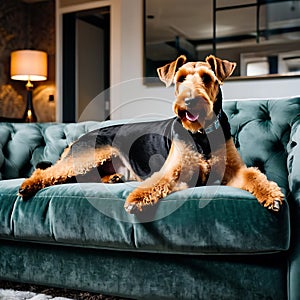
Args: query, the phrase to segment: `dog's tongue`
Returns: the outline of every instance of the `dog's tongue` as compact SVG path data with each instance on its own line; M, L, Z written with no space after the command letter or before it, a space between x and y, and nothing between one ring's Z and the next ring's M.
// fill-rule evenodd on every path
M194 115L187 111L186 112L186 119L190 121L190 122L194 122L198 119L199 115Z

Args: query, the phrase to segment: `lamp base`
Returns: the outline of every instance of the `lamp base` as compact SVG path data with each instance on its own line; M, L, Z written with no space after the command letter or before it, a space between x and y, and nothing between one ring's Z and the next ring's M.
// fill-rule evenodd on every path
M23 121L27 123L37 122L37 118L35 114L32 99L32 91L33 85L28 81L30 84L27 83L26 87L27 89L27 103L25 111L23 115Z
M37 118L34 112L35 111L29 110L31 109L26 109L23 116L23 121L26 123L32 123L37 122Z

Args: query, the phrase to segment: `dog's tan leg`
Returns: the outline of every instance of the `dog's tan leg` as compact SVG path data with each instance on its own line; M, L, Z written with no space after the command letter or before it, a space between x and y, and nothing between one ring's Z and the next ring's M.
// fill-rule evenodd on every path
M243 169L239 171L241 177L243 181L243 185L242 188L252 193L257 199L260 203L266 207L275 211L279 211L283 200L284 196L279 187L276 183L267 179L267 177L256 168L249 168Z
M234 145L231 139L227 144L227 153L226 180L227 185L230 186L240 188L250 192L257 198L258 202L266 207L275 211L279 211L281 205L284 198L284 196L279 187L275 182L269 181L265 175L258 169L253 167L247 168L242 161L242 160Z
M194 151L182 141L173 141L171 147L168 157L160 171L154 173L151 177L147 179L127 197L124 207L128 213L134 213L137 211L142 211L145 206L154 205L162 198L175 191L186 189L188 186L188 182L192 179L193 175L198 174L199 162L202 161L207 165L208 164L199 153ZM208 171L208 167L204 165L203 167L204 171Z
M57 163L50 167L44 170L36 169L30 177L23 182L19 190L19 194L24 198L27 198L33 195L38 191L48 186L66 183L70 181L74 176L83 175L93 168L98 167L111 158L118 155L118 150L110 146L105 146L98 149L89 148L79 152L75 151L73 154L71 148L67 148Z

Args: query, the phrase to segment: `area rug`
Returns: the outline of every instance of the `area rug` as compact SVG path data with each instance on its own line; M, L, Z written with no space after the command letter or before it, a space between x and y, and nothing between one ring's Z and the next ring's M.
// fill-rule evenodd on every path
M0 300L63 300L130 300L128 299L94 293L87 292L81 291L64 289L60 288L51 288L44 286L12 282L8 281L0 280Z
M37 294L32 292L24 291L17 291L9 289L8 290L0 289L0 300L28 300L26 299L35 300L46 300L50 299L57 300L71 300L70 298L60 297L54 297L54 298L51 296L43 294Z

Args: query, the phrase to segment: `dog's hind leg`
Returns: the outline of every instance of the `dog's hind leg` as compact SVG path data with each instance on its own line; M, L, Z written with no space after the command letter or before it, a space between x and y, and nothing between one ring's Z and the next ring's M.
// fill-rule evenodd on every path
M19 189L19 195L23 197L24 199L33 196L38 191L49 186L72 182L77 175L84 175L94 168L96 168L102 165L113 157L118 155L118 150L110 146L106 145L105 146L98 148L89 147L80 149L81 150L76 151L76 147L72 147L66 148L59 161L52 166L44 170L40 169L36 169L30 177L23 182ZM99 180L100 182L100 175Z
M199 175L199 165L202 158L201 154L193 150L182 141L177 140L172 142L171 148L168 157L160 171L154 173L151 177L147 179L127 197L124 207L128 213L135 213L143 210L144 207L156 204L161 198L165 197L171 193L180 190L188 188L188 184L195 175Z

